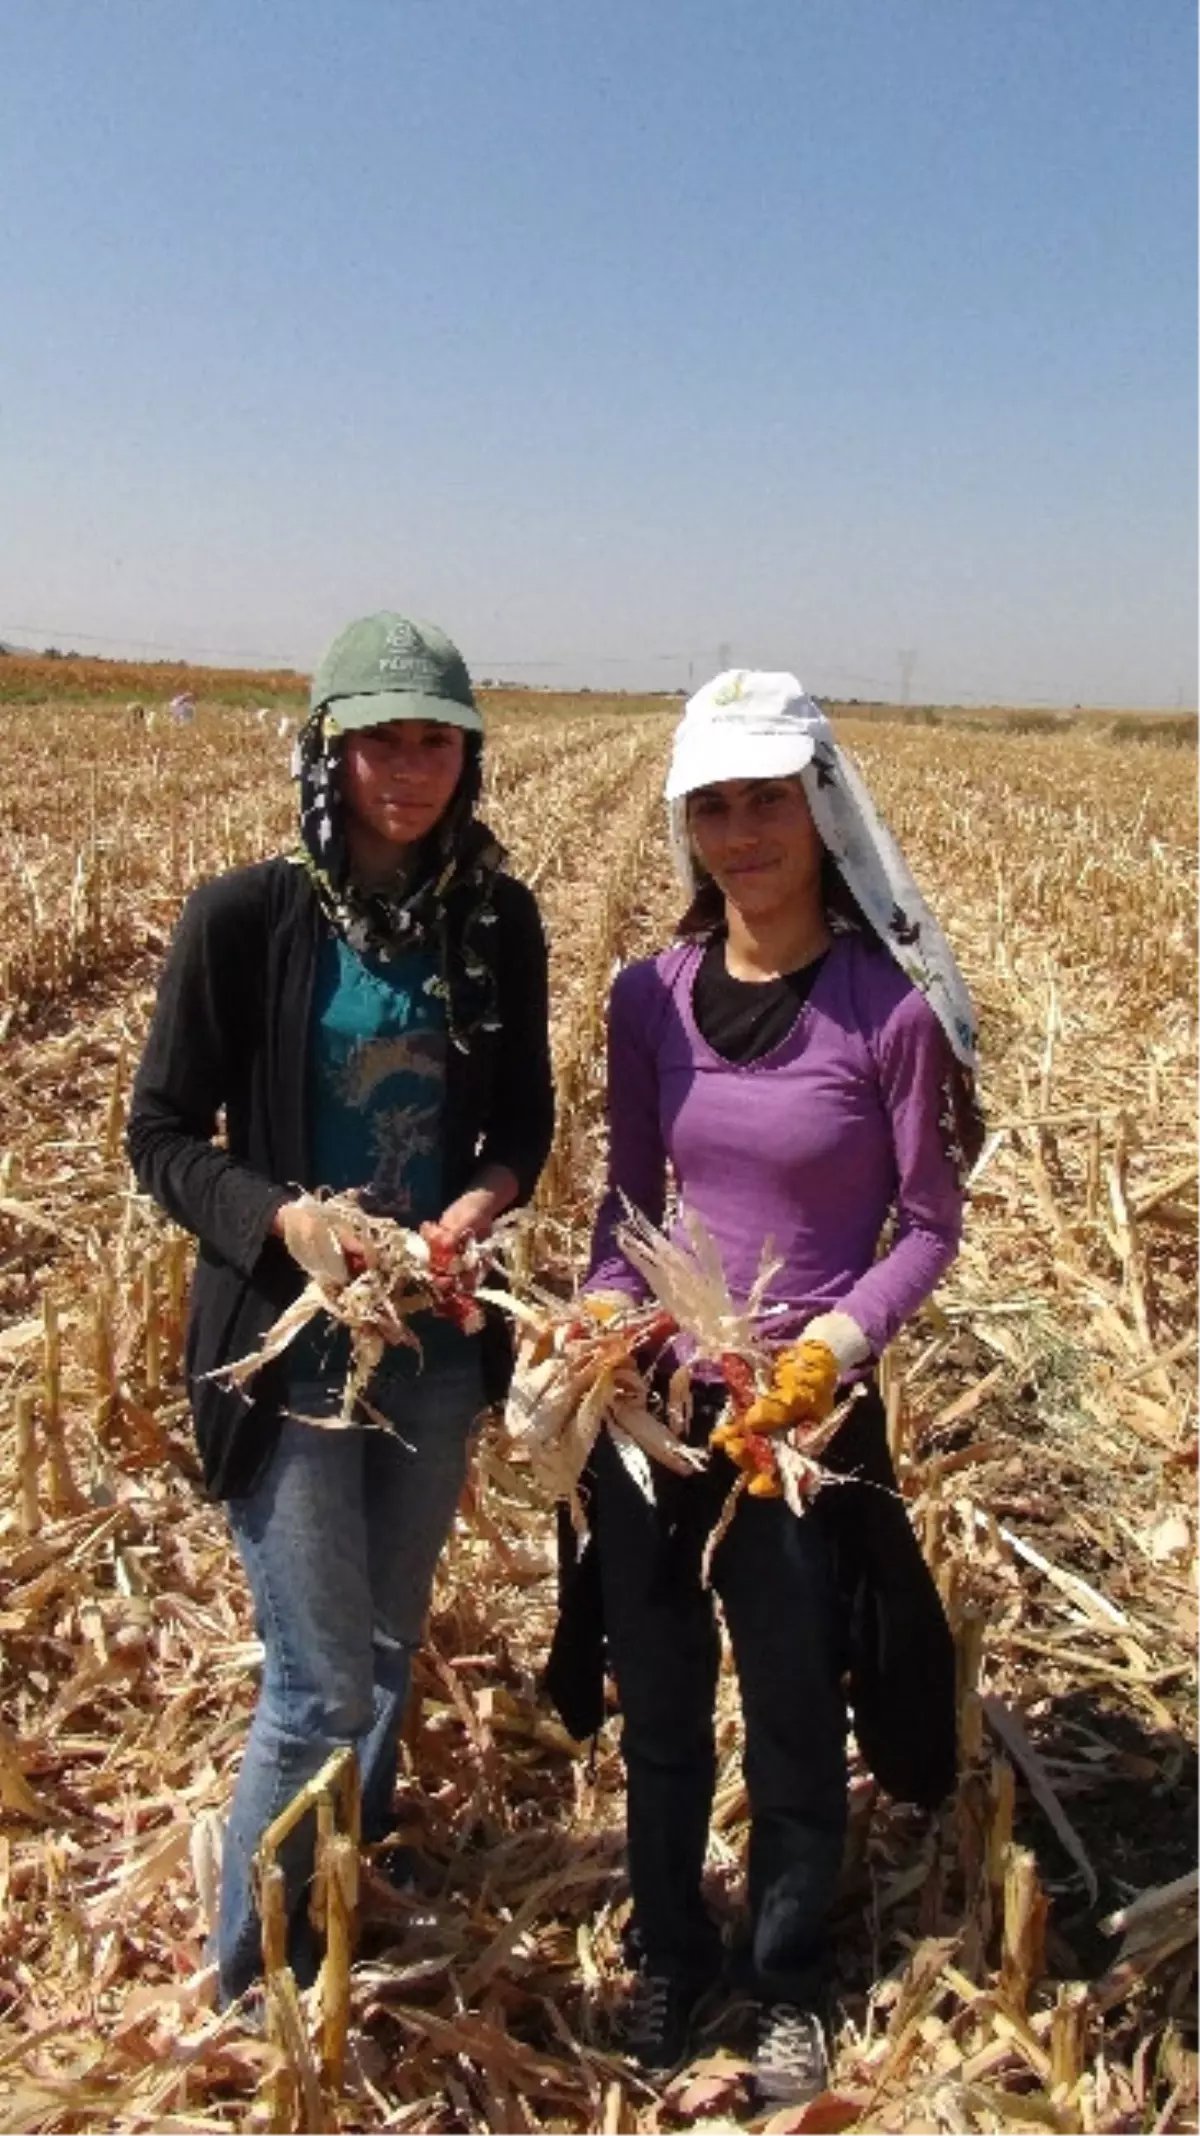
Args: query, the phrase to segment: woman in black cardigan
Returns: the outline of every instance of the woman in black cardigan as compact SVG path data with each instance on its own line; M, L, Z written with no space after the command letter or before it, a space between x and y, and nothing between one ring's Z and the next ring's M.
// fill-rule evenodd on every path
M217 877L189 898L172 944L133 1097L127 1146L141 1186L200 1240L188 1331L187 1374L206 1488L223 1500L252 1591L265 1652L263 1681L225 1838L217 1950L222 2000L242 1994L260 1971L260 1926L249 1873L261 1832L339 1743L354 1742L362 1769L364 1838L382 1840L389 1826L398 1730L434 1572L462 1485L471 1427L483 1405L503 1392L508 1346L495 1320L477 1338L424 1314L413 1323L424 1353L386 1352L368 1394L395 1429L321 1429L299 1420L338 1413L346 1341L322 1321L255 1377L248 1397L209 1376L254 1349L314 1263L351 1254L351 1242L302 1189L358 1187L368 1206L412 1226L434 1222L449 1241L484 1235L502 1210L530 1196L548 1151L553 1125L544 938L532 893L502 871L503 853L476 815L483 725L461 657L439 630L386 613L350 625L321 664L297 750L302 842L294 853ZM301 1832L281 1852L290 1901L290 1958L302 1982L314 1967L305 1909L312 1840ZM223 1108L224 1146L212 1141Z

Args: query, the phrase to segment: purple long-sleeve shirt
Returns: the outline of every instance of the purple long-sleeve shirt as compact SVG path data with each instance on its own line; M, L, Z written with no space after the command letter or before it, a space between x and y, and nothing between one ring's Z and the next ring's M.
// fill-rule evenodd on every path
M610 999L608 1060L609 1184L597 1217L588 1285L643 1296L646 1286L615 1246L623 1194L657 1224L663 1220L669 1163L681 1204L701 1217L717 1241L731 1292L740 1300L751 1290L767 1240L784 1259L766 1299L788 1308L770 1323L770 1341L792 1339L812 1315L837 1308L854 1317L876 1355L934 1288L957 1252L963 1196L942 1128L953 1055L935 1015L886 951L855 933L836 937L792 1029L775 1051L746 1065L731 1064L707 1045L693 1018L691 995L703 947L676 947L619 973ZM886 1254L875 1255L891 1209L897 1217Z

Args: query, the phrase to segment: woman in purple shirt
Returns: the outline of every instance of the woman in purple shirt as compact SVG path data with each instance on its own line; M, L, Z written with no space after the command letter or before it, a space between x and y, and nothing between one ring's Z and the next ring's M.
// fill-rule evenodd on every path
M676 736L667 789L673 843L692 901L675 947L621 972L612 991L609 1034L610 1176L594 1239L588 1292L642 1296L645 1286L615 1243L624 1198L661 1223L671 1174L679 1203L709 1227L734 1296L748 1294L768 1243L781 1262L767 1295L781 1360L818 1360L819 1394L787 1397L788 1373L775 1374L795 1424L829 1413L838 1380L863 1387L824 1460L850 1480L824 1489L801 1520L778 1497L746 1495L711 1560L740 1680L750 1812L749 1935L740 1974L760 2010L756 2073L763 2097L799 2099L822 2088L826 2061L820 2018L826 1920L835 1895L846 1824L846 1674L860 1748L890 1792L932 1805L954 1780L953 1646L896 1488L871 1363L942 1277L959 1245L963 1173L982 1139L973 1090L974 1034L970 1003L947 944L825 717L792 676L736 671L720 676L690 701ZM636 1982L625 2043L648 2072L681 2060L698 2006L719 1977L720 1939L700 1896L715 1773L714 1708L720 1647L700 1555L735 1474L723 1451L694 1479L658 1471L649 1503L604 1435L593 1460L589 1560L622 1709ZM692 1432L706 1439L725 1401L719 1386L699 1391ZM562 1685L570 1598L550 1672Z

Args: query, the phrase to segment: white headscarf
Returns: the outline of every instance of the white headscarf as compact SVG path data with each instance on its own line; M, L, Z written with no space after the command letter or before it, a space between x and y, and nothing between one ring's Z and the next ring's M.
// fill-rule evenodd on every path
M895 841L876 810L858 768L837 743L826 715L792 674L733 669L717 676L689 700L677 730L665 789L674 854L681 881L693 896L698 881L687 831L686 796L694 790L724 781L800 776L816 828L867 920L902 970L927 999L962 1067L973 1077L976 1064L976 1025L970 996L946 937L922 896Z

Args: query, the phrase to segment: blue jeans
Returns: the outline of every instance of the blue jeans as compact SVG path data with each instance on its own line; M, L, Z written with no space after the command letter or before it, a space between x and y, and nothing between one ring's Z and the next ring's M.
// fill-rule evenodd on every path
M395 1428L321 1427L286 1418L267 1474L251 1495L228 1502L229 1522L251 1589L265 1654L261 1687L225 1835L217 1951L222 2002L242 1994L261 1971L261 1927L250 1872L263 1831L338 1746L355 1745L362 1779L364 1839L380 1840L389 1829L401 1721L436 1567L464 1482L471 1429L484 1402L479 1365L473 1350L466 1360L401 1379L376 1374L370 1397ZM289 1912L289 1957L302 1984L314 1976L314 1952L306 1909L315 1842L311 1818L280 1848ZM305 1381L289 1389L289 1409L310 1416L332 1413L329 1393Z

